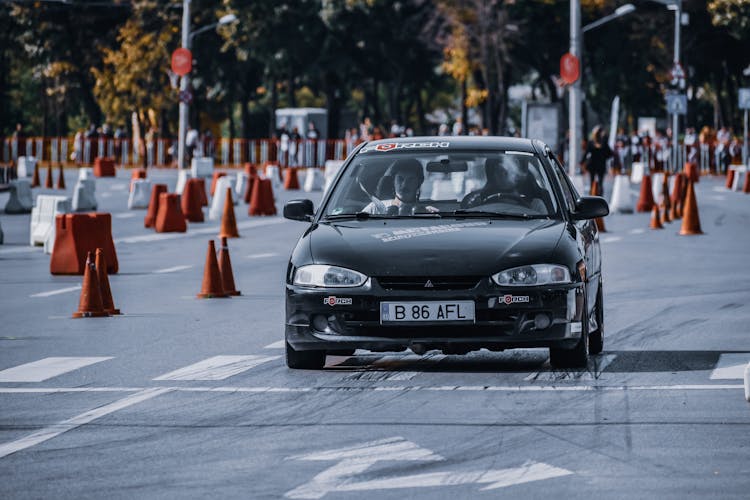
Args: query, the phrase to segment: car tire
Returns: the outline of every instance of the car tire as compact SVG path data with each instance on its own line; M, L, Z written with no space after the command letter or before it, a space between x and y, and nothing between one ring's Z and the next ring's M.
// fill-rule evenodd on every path
M584 312L582 320L582 329L581 336L579 340L572 349L558 348L550 348L550 363L553 368L587 368L589 348L588 314ZM584 298L584 311L587 311L587 306Z
M603 298L603 293L600 285L597 295L595 310L597 325L597 330L593 331L589 333L589 354L592 355L600 354L603 350L603 335L604 327L603 323L604 319Z
M288 342L286 342L286 363L289 368L296 369L309 369L318 370L324 368L326 357L326 352L317 350L307 351L297 351L292 348Z

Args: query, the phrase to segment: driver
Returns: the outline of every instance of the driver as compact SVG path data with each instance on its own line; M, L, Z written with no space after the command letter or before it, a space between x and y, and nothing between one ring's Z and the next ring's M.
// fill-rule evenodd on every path
M464 197L461 202L461 207L466 208L483 204L489 197L502 193L510 193L514 192L514 185L506 168L500 164L499 158L487 158L484 165L486 177L486 183L481 189L471 192Z
M424 180L424 173L421 163L413 158L403 158L395 161L386 171L378 186L379 195L385 189L392 198L381 200L374 198L372 202L365 206L362 211L373 214L404 215L412 215L416 207L420 192L420 188Z

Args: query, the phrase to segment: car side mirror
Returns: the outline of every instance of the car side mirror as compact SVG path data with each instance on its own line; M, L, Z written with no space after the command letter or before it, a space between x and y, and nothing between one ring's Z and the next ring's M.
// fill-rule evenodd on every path
M582 196L575 202L576 210L571 215L574 220L580 220L593 219L607 216L609 213L609 207L607 202L604 198L595 196Z
M286 203L283 210L283 216L288 219L293 220L307 222L312 221L314 213L314 209L313 202L308 199L303 199L301 200L292 200Z

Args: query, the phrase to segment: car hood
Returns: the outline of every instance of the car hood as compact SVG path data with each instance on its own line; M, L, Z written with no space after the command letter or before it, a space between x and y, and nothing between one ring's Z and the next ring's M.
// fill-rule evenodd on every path
M400 219L387 221L379 220L335 222L313 225L303 238L309 240L310 255L315 263L337 265L356 270L369 276L439 276L490 275L516 265L549 262L565 227L565 222L545 219L520 220L444 219Z

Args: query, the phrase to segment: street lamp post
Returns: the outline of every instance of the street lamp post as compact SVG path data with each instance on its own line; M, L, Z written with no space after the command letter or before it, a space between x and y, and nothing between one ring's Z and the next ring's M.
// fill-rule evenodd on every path
M187 127L189 108L187 93L190 81L189 72L181 77L180 86L179 118L178 133L178 168L188 168L185 164L186 131ZM187 50L191 49L193 38L199 34L219 26L229 24L237 21L237 17L233 14L228 14L220 18L218 22L203 27L191 32L190 21L190 6L191 0L183 0L183 10L181 40L181 46Z
M673 68L680 68L680 37L682 10L682 0L676 0L674 4L668 6L669 9L675 11L674 47ZM675 112L672 118L672 147L673 167L672 171L677 171L681 167L676 163L678 162L679 142L679 114Z
M582 56L582 42L583 34L610 21L626 15L634 11L636 6L628 3L619 7L611 14L591 23L581 28L581 15L580 0L570 0L570 53L580 60L583 67ZM569 176L576 175L576 167L579 162L579 152L581 132L581 99L582 95L581 84L581 77L584 71L580 71L581 75L569 88Z

